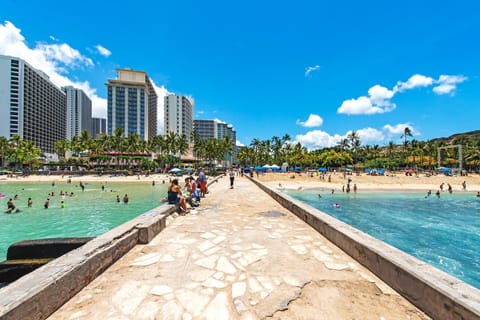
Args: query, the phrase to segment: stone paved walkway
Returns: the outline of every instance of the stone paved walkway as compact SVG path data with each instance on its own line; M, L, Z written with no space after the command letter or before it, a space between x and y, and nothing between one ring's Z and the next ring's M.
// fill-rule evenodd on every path
M392 290L368 271L291 213L280 206L246 178L236 178L236 189L229 189L229 182L226 177L210 187L210 191L197 211L186 216L170 217L168 227L146 245L138 245L80 292L48 319L280 319L428 319L425 315Z

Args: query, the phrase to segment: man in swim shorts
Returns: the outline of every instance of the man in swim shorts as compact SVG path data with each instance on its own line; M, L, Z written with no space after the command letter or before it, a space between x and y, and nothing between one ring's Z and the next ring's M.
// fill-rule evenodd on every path
M203 168L200 168L200 171L198 175L200 182L201 186L200 187L200 191L201 197L205 197L205 196L207 192L207 178L203 170Z

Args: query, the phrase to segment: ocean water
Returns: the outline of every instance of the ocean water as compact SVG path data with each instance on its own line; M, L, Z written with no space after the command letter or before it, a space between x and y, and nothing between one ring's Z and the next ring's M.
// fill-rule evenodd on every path
M439 198L433 194L427 198L425 193L378 192L374 193L336 193L332 195L328 190L318 190L288 191L289 195L310 205L358 229L442 270L476 287L480 289L480 198L476 198L476 193L461 193L455 194L442 193ZM334 203L339 203L340 208L333 208Z
M0 261L6 260L7 247L16 241L56 237L71 237L98 236L135 217L162 204L160 199L166 197L167 185L157 182L154 187L151 182L120 183L114 182L104 182L104 191L102 191L102 182L86 183L83 193L78 183L67 184L65 181L53 183L0 183L0 194L6 195L0 199ZM7 208L7 200L18 194L18 200L14 201L15 206L20 209L20 213L7 214L3 213ZM47 195L52 192L56 195L51 197L49 209L45 209L44 205ZM68 192L75 192L73 197L67 196L63 198L59 195L62 190ZM129 200L128 204L124 204L122 200L125 194L128 194ZM28 208L27 202L30 196L33 202L32 208ZM122 201L117 204L116 199L117 193ZM65 208L61 208L61 200L65 201Z

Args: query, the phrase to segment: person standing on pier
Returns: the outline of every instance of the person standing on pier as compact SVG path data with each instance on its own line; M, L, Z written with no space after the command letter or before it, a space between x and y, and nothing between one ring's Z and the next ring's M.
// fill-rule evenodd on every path
M230 181L230 189L233 189L234 187L234 183L235 173L233 169L233 168L230 167L228 172L226 173L229 175Z

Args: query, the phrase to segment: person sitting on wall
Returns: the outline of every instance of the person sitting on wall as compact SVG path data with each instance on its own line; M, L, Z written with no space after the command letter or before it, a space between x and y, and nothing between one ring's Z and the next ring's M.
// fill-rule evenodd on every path
M182 196L182 192L180 187L179 186L178 179L173 179L170 186L169 185L168 191L167 200L169 204L175 204L175 205L179 204L181 210L182 210L183 214L189 213L189 210L187 209L185 200Z

